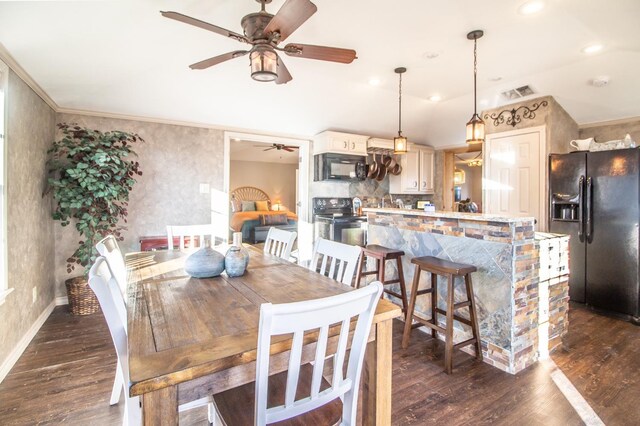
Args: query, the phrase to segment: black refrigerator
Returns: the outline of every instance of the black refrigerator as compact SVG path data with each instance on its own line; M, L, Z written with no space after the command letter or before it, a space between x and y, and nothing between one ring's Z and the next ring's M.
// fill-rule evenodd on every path
M640 278L639 253L640 189L640 149L630 149L594 152L577 152L566 154L551 154L549 161L550 202L549 223L551 232L570 235L570 299L601 309L622 314L636 323L640 322Z

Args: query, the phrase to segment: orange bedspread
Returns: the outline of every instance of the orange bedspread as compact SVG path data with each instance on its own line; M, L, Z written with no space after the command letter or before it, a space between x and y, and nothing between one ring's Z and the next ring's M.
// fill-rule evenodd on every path
M230 226L235 232L240 232L245 221L258 220L261 215L273 215L286 214L289 220L297 220L298 218L296 214L290 211L247 211L245 212L237 212L233 213L230 222Z

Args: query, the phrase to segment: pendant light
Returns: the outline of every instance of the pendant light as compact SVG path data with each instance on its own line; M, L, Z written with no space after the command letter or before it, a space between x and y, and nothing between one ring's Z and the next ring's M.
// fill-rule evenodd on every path
M394 138L394 154L407 154L407 138L402 135L401 126L402 97L402 74L408 70L403 67L399 67L394 70L399 76L399 115L398 136Z
M474 144L483 143L485 138L485 124L484 122L477 113L477 86L476 82L477 78L477 40L483 36L483 30L476 30L467 34L467 38L470 40L474 40L474 113L471 119L466 126L466 144Z

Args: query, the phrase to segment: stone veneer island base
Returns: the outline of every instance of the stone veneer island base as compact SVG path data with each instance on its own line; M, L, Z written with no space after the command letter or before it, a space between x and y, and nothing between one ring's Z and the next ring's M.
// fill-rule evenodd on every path
M477 307L484 361L507 372L515 374L536 362L540 356L545 356L559 345L568 325L568 237L549 234L536 238L533 218L514 218L491 215L449 212L428 212L394 209L364 209L368 218L368 243L404 250L403 266L408 291L410 291L415 266L410 263L412 258L428 255L477 266L478 270L472 276ZM418 296L415 312L425 318L431 318L429 295ZM454 340L458 342L471 337L467 327L455 322ZM443 278L439 277L438 304L441 309L445 307L446 285ZM544 285L540 286L540 241L544 243L543 275ZM464 300L462 283L456 281L456 300ZM422 274L420 288L429 288L430 274ZM394 262L387 262L387 277L396 273ZM424 334L414 331L411 339L428 338ZM548 248L550 244L556 251L550 254ZM557 273L551 275L547 270L551 268ZM468 347L462 350L472 353L473 349ZM439 315L440 322L444 321L444 315ZM565 262L559 267L558 262ZM465 310L458 312L464 315Z

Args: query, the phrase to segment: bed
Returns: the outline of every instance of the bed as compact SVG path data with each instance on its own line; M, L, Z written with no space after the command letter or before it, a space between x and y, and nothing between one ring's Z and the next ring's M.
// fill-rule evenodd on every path
M255 241L256 229L266 226L285 227L289 228L297 225L297 216L294 212L286 211L271 211L271 199L264 191L255 187L245 186L234 189L230 194L231 211L230 226L232 232L242 232L243 237L243 241ZM254 203L255 211L247 210L243 210L243 206L249 206ZM258 207L263 207L259 211Z

